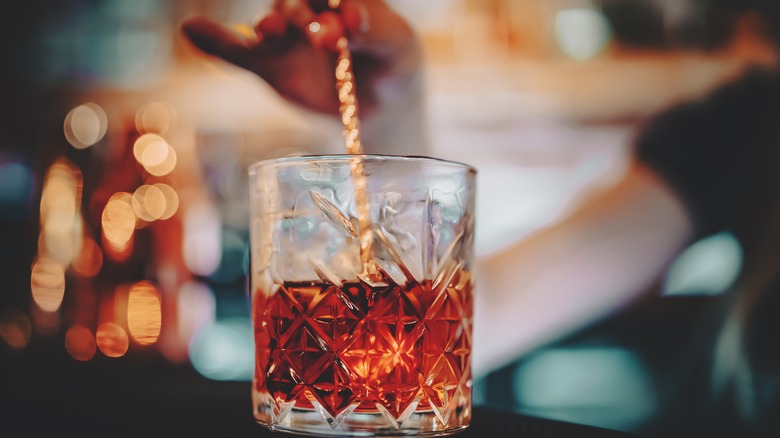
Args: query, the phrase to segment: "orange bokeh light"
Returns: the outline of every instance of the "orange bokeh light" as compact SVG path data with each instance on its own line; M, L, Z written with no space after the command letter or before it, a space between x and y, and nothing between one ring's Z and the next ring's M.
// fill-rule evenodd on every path
M89 237L85 237L83 240L80 255L73 261L72 265L73 269L80 275L86 277L92 277L98 274L103 264L103 254L99 246L95 240Z
M165 143L165 139L159 135L150 133L142 135L135 141L133 148L133 153L135 158L138 163L142 163L142 158L145 151L151 144L159 142Z
M146 222L152 222L156 220L166 220L172 217L178 209L179 201L177 193L171 186L161 183L157 183L152 185L141 185L134 193L132 199L132 206L135 213L139 218Z
M42 225L51 224L69 227L77 211L78 206L81 200L82 182L82 176L80 170L65 159L60 159L51 166L45 175L43 191L41 195L40 214Z
M130 244L136 224L137 218L132 206L132 195L125 192L120 192L115 194L110 198L103 211L101 221L103 229L103 235L112 248L119 252L124 251Z
M174 169L177 162L177 155L174 149L166 143L167 150L165 154L155 151L155 154L149 154L149 163L142 163L144 167L151 175L158 176L163 176L168 174Z
M97 346L104 355L114 358L122 357L128 351L129 345L129 339L124 329L120 326L114 323L109 322L100 325L97 331L96 338L96 342Z
M139 133L154 133L162 135L169 133L175 129L177 118L177 114L174 108L169 104L165 102L152 102L142 107L136 114L136 127Z
M87 361L93 358L96 352L97 343L95 337L90 329L82 325L74 325L68 329L65 335L65 347L69 354L75 359L79 361Z
M177 155L174 149L167 142L164 138L156 134L147 133L139 137L134 144L133 151L135 159L141 164L148 173L154 176L163 176L171 172L174 168L177 162Z
M15 349L21 349L25 347L29 341L31 336L31 323L28 317L21 311L17 309L9 309L0 314L0 337L11 347Z
M63 269L58 263L51 259L45 258L39 258L34 262L31 272L31 290L33 299L39 308L47 312L54 312L58 310L63 300L65 287L65 277Z
M155 343L159 337L161 326L161 306L160 295L156 287L150 282L142 281L132 286L129 293L127 308L127 320L130 333L133 339L138 343L142 345L149 345Z
M65 267L70 264L80 248L83 225L79 210L82 188L82 176L80 170L66 160L60 158L47 171L42 190L40 204L41 243L39 247L39 254L45 254L57 261L61 266Z
M159 188L152 185L142 185L134 192L132 200L132 205L136 215L144 221L151 222L160 219L166 210L166 199L163 193Z
M166 184L159 183L154 185L154 187L158 188L162 194L165 200L165 209L160 218L162 220L166 220L170 218L177 212L179 205L179 200L178 196L176 192L171 186Z

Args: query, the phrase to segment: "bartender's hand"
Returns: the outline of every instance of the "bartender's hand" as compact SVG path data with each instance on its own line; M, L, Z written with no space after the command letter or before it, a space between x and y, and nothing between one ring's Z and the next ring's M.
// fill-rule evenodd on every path
M358 99L362 117L406 107L412 102L419 102L421 57L419 43L409 25L381 0L343 0L334 8L330 7L327 0L275 0L271 11L254 25L255 37L246 37L204 17L189 19L183 25L183 31L190 41L201 50L255 73L270 84L284 97L308 109L334 115L338 114L338 102L334 76L338 39L347 37L352 52Z

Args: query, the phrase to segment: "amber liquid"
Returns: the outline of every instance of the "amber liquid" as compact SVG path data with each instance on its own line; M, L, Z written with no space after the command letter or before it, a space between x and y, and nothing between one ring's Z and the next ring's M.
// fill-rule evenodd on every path
M389 282L379 286L371 286L363 282L351 282L338 286L322 282L285 282L268 291L257 291L253 305L257 357L255 375L256 390L260 393L269 394L279 406L294 402L296 408L313 409L316 402L334 418L347 409L376 414L381 408L395 418L403 417L404 412L437 410L437 416L448 416L460 409L459 400L470 399L471 376L470 365L472 308L470 272L456 270L449 280L414 282L404 286Z

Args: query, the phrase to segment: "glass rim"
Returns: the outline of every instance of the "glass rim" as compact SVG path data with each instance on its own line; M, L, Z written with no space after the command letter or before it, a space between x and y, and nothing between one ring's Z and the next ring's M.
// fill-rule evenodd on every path
M357 157L371 160L376 159L388 160L398 162L426 162L432 164L449 166L461 169L469 173L476 174L478 169L470 165L457 161L421 155L399 155L377 154L324 154L320 155L298 155L279 157L260 160L252 164L248 168L248 174L254 174L260 168L271 165L288 164L300 163L314 161L346 161L352 158Z

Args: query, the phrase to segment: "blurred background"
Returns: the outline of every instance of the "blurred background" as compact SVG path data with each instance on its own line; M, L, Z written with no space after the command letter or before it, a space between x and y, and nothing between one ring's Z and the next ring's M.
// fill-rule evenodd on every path
M182 36L178 27L185 17L201 14L244 29L257 14L269 9L269 0L184 1L140 0L19 1L1 29L2 57L0 132L0 361L44 361L52 366L133 369L138 366L193 370L205 380L249 381L253 365L253 344L245 282L248 260L246 167L255 160L281 155L341 152L340 127L332 120L293 109L254 75L200 54ZM479 168L477 253L484 256L564 217L590 194L615 184L628 168L637 122L681 100L701 95L711 81L735 75L738 63L711 50L734 36L734 28L752 23L714 2L690 1L550 0L389 0L411 22L425 44L427 77L427 115L431 130L431 155L467 162ZM731 285L741 268L741 249L732 235L722 233L693 244L658 282L659 297L525 356L522 360L476 383L476 402L540 416L624 430L657 431L670 370L664 358L682 347L662 343L639 327L648 322L671 332L682 329L675 325ZM657 319L667 297L681 304Z

